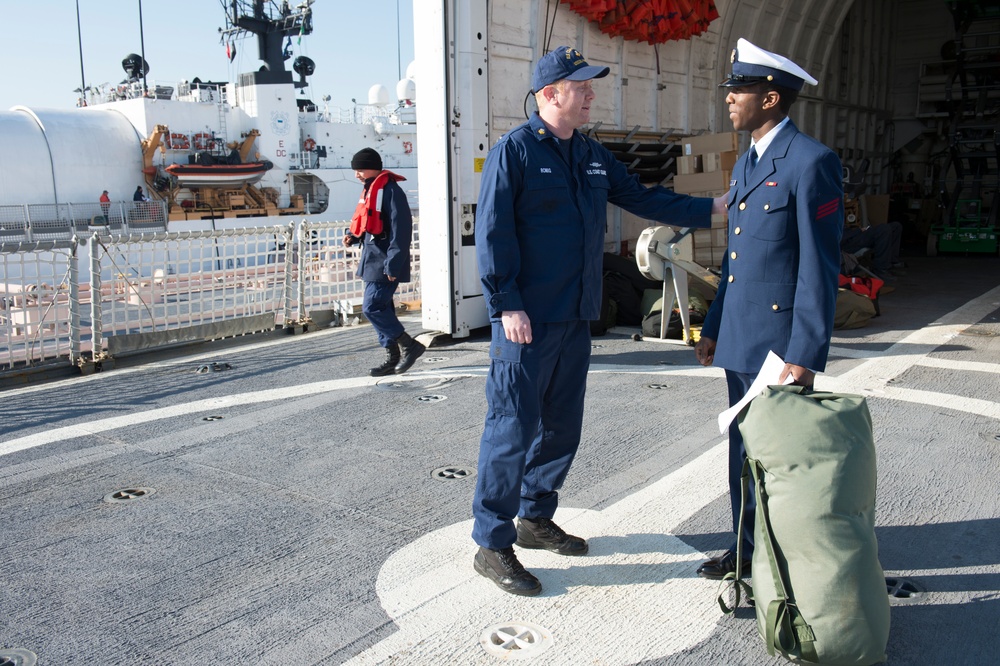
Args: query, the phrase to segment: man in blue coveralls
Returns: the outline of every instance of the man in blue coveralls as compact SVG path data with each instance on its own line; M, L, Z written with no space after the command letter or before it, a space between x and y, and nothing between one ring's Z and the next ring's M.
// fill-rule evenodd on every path
M575 556L587 554L586 540L568 534L553 522L558 496L580 442L586 381L591 349L589 322L599 317L607 206L609 202L641 217L685 227L710 227L712 212L725 212L725 200L683 196L661 187L645 188L606 148L576 130L590 121L590 108L595 96L591 80L608 75L609 67L589 66L579 51L563 45L542 57L536 65L531 86L539 109L526 122L510 131L490 150L484 164L475 230L478 265L492 327L491 364L486 386L488 409L480 448L477 485L473 503L473 538L480 547L474 558L475 570L509 593L528 596L540 593L542 584L519 563L512 545Z

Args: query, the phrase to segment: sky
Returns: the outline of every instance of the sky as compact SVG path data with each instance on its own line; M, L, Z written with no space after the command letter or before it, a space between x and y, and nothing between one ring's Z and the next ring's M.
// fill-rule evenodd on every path
M231 65L217 30L225 24L225 13L219 0L79 0L84 75L87 85L116 84L126 78L120 62L130 53L144 53L150 68L146 81L171 85L198 77L204 81L233 81L239 73L259 69L255 36L237 41L237 55ZM392 102L396 101L396 84L413 60L412 0L318 0L312 5L314 33L303 37L299 46L292 37L293 58L284 63L289 72L295 56L304 55L315 61L316 69L306 96L320 105L324 95L331 95L330 107L350 108L352 98L365 104L372 84L386 85ZM4 0L3 21L8 28L0 44L0 84L0 111L19 105L40 108L69 108L75 106L81 84L80 52L77 27L77 0ZM140 39L139 3L142 9L142 39Z

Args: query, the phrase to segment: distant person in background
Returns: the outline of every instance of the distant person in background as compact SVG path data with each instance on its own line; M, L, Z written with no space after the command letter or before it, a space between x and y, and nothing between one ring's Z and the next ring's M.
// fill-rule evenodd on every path
M99 200L102 211L104 217L106 222L108 221L110 209L110 201L109 192L106 190L104 190L101 195Z
M410 248L412 233L412 217L405 193L398 184L404 177L382 168L382 161L378 151L365 147L354 155L351 162L356 178L365 185L351 222L349 233L344 236L343 243L346 248L361 243L363 251L355 274L364 281L363 313L377 332L379 343L387 352L382 364L369 370L371 377L405 373L425 351L425 346L406 333L395 312L393 297L400 282L410 281Z
M870 225L866 219L860 219L853 224L846 222L841 242L841 250L852 254L868 247L872 252L872 273L885 282L893 281L897 274L903 274L901 270L906 267L900 258L900 250L903 228L901 222L891 221L876 225Z
M148 200L144 193L142 186L138 186L133 196L133 202L142 202Z

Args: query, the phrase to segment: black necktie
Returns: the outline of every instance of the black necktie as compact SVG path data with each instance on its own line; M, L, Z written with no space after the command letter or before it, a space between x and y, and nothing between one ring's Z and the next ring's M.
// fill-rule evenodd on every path
M749 153L749 161L751 172L755 167L758 160L758 155L756 151L755 146L751 146Z

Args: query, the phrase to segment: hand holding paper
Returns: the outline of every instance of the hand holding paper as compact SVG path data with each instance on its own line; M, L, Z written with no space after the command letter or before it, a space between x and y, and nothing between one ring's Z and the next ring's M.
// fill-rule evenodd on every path
M785 366L784 361L774 352L770 351L761 369L744 397L735 405L721 413L718 418L720 434L724 434L733 420L747 403L761 393L766 386L780 384L779 378ZM794 382L794 378L790 373L783 383L790 384Z

